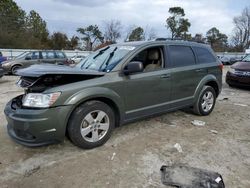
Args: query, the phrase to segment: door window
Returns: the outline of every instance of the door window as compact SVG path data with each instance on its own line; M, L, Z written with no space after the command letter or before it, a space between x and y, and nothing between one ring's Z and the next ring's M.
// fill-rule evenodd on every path
M154 48L149 48L142 51L135 55L135 57L130 61L139 61L143 63L144 71L142 72L147 72L151 71L158 70L164 67L163 64L164 61L163 56L163 52L162 47L152 47Z
M55 56L54 52L48 52L44 51L43 53L42 51L42 55L43 59L54 59L55 57Z
M170 58L172 62L172 66L175 67L181 67L185 66L194 65L195 63L195 58L193 52L191 48L187 46L175 45L171 45L170 47L169 45L169 50Z

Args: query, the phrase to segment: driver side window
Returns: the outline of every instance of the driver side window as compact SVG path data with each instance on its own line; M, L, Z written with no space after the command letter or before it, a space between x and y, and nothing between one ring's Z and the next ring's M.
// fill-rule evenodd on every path
M163 49L162 47L150 47L152 48L148 48L140 52L136 55L135 56L131 61L138 61L142 62L144 68L143 72L148 72L158 70L163 68L164 66Z

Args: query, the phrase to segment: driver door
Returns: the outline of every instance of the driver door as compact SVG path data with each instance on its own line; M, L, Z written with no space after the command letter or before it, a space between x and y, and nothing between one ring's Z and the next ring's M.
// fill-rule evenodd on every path
M125 104L126 112L125 117L127 120L131 120L135 119L152 114L158 113L168 109L170 107L169 103L170 99L170 89L171 85L170 76L170 70L166 69L165 54L165 50L163 46L159 46L145 49L137 54L135 56L130 62L135 61L141 61L144 66L144 71L139 73L132 74L125 77ZM160 54L159 58L161 62L161 67L154 70L145 71L145 67L149 64L147 60L148 52L153 49L158 49Z

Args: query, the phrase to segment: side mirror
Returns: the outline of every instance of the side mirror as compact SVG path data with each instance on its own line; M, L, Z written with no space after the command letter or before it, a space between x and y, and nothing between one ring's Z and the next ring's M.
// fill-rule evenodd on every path
M123 73L126 75L133 74L131 73L143 72L143 63L139 61L133 61L129 63L128 63L126 67L124 68Z
M25 60L31 60L31 57L27 56L26 58L25 56Z

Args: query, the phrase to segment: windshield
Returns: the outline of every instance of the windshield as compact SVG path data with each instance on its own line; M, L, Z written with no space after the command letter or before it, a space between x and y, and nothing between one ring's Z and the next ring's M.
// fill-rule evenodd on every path
M242 61L249 62L250 62L250 55L245 56L242 60Z
M15 58L16 59L24 59L25 58L27 54L32 53L30 52L24 52L22 53Z
M93 53L88 56L76 66L82 69L87 69L99 71L104 72L109 72L123 59L126 54L135 49L135 47L131 46L107 46L109 47L105 47Z

